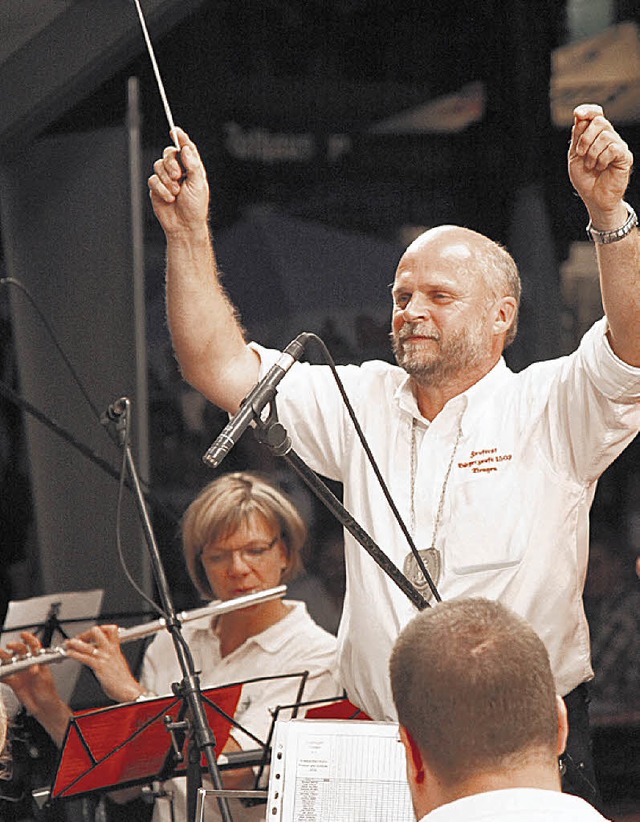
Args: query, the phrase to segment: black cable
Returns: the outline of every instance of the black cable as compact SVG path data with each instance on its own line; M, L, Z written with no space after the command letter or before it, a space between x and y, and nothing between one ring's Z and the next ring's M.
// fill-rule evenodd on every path
M319 336L311 332L307 335L315 341L322 352L335 380L359 439L384 495L404 536L417 563L436 600L440 602L441 598L434 582L426 568L412 537L391 495L360 425L339 375L334 361L325 343Z
M89 457L109 474L119 479L118 497L117 501L116 542L120 563L126 578L136 592L158 613L165 618L167 617L162 608L144 593L129 571L122 548L121 533L121 517L123 488L129 486L126 479L126 455L130 440L129 414L127 409L125 424L125 445L123 449L120 469L117 475L110 465L100 458L89 448L76 440L58 424L47 418L33 406L22 399L18 400L14 392L1 383L1 393L34 416L76 447L80 452ZM69 358L60 344L48 320L27 287L18 279L11 277L0 278L0 286L13 286L18 288L26 297L39 318L82 395L98 422L102 425L102 415L89 395ZM179 517L162 505L164 509L172 520L177 523ZM145 491L149 494L149 488L146 483ZM114 437L109 438L115 443Z
M161 605L152 600L138 585L129 571L123 549L121 530L123 495L128 461L131 452L130 447L131 434L130 415L131 404L129 398L124 398L125 408L116 424L116 428L122 441L121 448L121 458L120 473L116 512L116 545L120 563L126 578L132 587L166 622L169 630L172 621L170 616ZM191 651L181 631L172 631L172 635L179 641L192 669L194 668ZM104 425L111 421L103 420Z
M17 279L12 277L0 278L0 286L15 286L26 296L39 318L77 386L97 420L101 422L101 413L89 395L69 358L58 341L50 324L34 298L25 285ZM73 440L61 427L54 423L50 427L81 451L84 455L89 457L102 467L105 471L113 476L115 472L86 446ZM46 424L50 422L31 405L17 395L3 383L0 388L4 395L20 408L22 402L28 412ZM179 519L179 515L155 498L154 502L166 512L171 520L177 525ZM152 496L148 482L141 481L146 493Z
M126 399L126 410L123 416L123 441L119 476L118 493L117 497L115 530L116 538L116 547L121 567L127 580L135 591L156 611L164 618L168 620L168 616L160 605L155 603L142 589L136 582L128 568L127 562L123 550L121 529L123 496L127 469L127 452L130 447L131 432L130 417L130 402Z

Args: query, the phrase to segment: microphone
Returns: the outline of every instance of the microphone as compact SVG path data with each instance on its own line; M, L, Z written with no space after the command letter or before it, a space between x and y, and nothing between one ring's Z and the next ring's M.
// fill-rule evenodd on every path
M100 420L102 424L107 424L112 421L119 421L121 417L127 413L129 403L129 399L126 397L121 397L108 406L107 410L102 414Z
M275 397L277 386L294 363L301 357L308 342L314 335L303 331L283 351L277 362L272 366L266 374L256 385L242 402L240 408L232 418L214 442L201 458L209 467L216 468L235 445L248 426L258 418L263 410Z
M106 427L115 422L115 429L119 445L124 445L129 416L130 400L126 397L121 397L108 406L107 410L100 416L100 423Z

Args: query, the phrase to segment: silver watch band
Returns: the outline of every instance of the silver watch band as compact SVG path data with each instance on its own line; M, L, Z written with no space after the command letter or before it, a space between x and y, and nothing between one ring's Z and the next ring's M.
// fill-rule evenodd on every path
M632 206L622 201L628 212L628 218L623 225L617 229L605 231L594 228L590 219L586 229L588 236L597 244L607 244L616 242L627 236L638 224L638 218L636 213Z

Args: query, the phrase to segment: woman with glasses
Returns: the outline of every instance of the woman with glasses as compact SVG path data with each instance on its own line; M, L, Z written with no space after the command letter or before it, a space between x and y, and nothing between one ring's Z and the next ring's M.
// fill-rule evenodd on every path
M190 577L203 598L226 600L273 588L292 579L302 568L300 552L307 535L307 528L289 498L255 473L225 474L206 486L188 508L182 522L183 549ZM304 603L275 598L223 614L186 623L182 628L203 688L266 677L308 672L302 697L304 701L335 697L341 692L333 677L336 639L311 620ZM134 677L121 650L116 625L96 627L66 643L67 655L93 668L107 696L120 703L171 693L173 683L182 679L171 636L165 631L157 633L145 653L139 681ZM293 676L276 679L264 679L244 686L235 717L241 728L266 742L275 707L295 705L302 678ZM48 666L35 666L7 679L24 705L60 744L71 712L57 697ZM240 728L233 728L223 752L257 749L257 742ZM173 793L175 819L186 818L185 779L173 780L167 794ZM241 769L224 773L224 787L251 787L253 771ZM39 641L32 635L24 634L25 646L10 645L11 652L38 651ZM154 820L172 819L168 799L155 802ZM264 806L242 809L241 819L264 818Z

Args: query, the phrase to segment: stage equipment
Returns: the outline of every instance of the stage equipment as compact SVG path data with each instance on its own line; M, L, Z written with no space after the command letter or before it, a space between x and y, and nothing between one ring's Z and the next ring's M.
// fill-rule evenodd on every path
M328 349L321 338L310 332L303 332L288 345L277 362L257 384L242 402L238 411L201 459L211 467L217 467L247 428L252 427L258 441L269 448L274 455L285 458L292 468L349 533L354 537L387 575L419 610L429 607L429 603L413 583L389 558L346 509L323 481L311 469L292 448L291 440L285 428L278 420L276 404L276 387L303 352L305 346L312 340L318 344L333 375L355 429L387 501L407 541L416 564L436 601L441 600L438 590L388 489L358 421Z

